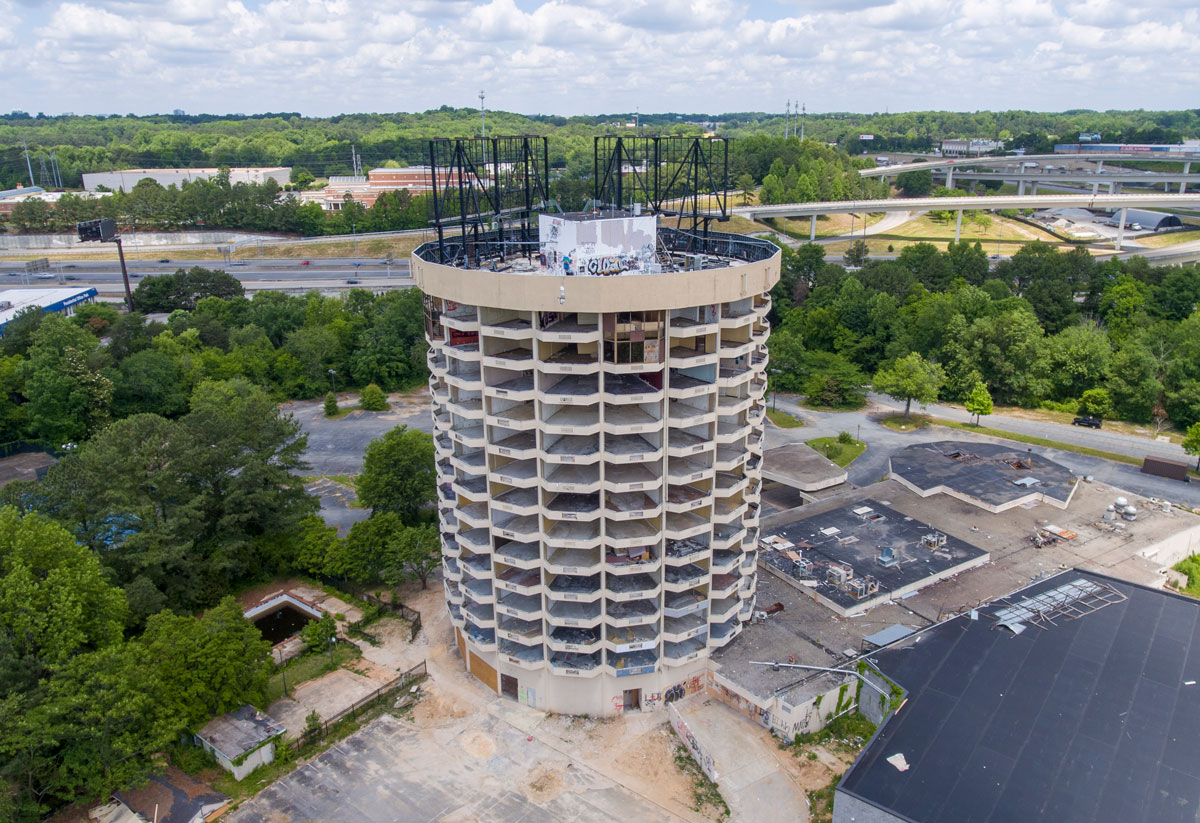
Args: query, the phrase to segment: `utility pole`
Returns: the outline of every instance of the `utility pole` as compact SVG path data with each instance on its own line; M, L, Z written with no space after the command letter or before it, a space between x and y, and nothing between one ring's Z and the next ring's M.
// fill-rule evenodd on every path
M481 124L481 136L486 138L486 128L485 105L485 92L481 89L478 95L480 102Z
M803 103L801 108L800 127L800 139L803 143L804 137L804 119L806 111L806 107Z
M785 133L784 135L785 139L789 137L789 132L791 120L791 106L790 99L788 99L785 108Z
M23 138L22 143L24 150L28 173L31 186L36 186L29 155L27 144Z

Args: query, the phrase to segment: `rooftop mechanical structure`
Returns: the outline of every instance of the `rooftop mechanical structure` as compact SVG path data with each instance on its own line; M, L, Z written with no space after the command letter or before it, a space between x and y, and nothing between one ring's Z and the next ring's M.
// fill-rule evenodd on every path
M638 155L632 161L604 140L597 143L597 165L610 167L609 182L586 213L553 213L545 189L545 143L539 138L437 141L430 153L460 160L462 188L440 192L435 216L440 237L414 251L412 268L425 300L446 602L466 665L477 678L499 693L543 709L604 715L655 704L669 689L705 671L710 653L735 638L754 609L770 291L780 275L780 251L765 241L708 230L723 213L723 197L707 196L724 182L723 142L697 141L670 156ZM656 167L661 181L675 171L692 182L647 187L632 178L653 179ZM698 174L720 148L721 175Z

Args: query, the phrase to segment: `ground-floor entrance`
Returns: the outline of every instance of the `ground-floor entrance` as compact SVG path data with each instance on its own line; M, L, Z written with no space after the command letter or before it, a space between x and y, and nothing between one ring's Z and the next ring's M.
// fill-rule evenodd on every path
M633 711L640 710L641 706L641 689L629 689L623 691L623 711Z
M514 700L518 700L518 681L516 677L501 673L500 678L501 694Z

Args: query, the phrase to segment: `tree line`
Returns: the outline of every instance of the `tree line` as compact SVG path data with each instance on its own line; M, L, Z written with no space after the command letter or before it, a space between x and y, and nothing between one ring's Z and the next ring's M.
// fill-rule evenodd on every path
M777 325L769 341L776 388L804 393L818 406L857 406L873 376L886 368L885 381L895 377L895 364L913 353L940 370L936 398L962 403L981 382L997 403L1094 413L1144 424L1173 424L1182 431L1200 420L1200 266L1151 267L1144 258L1098 262L1080 247L1065 253L1043 242L1028 243L1010 259L992 265L978 242L951 242L944 253L926 242L907 246L895 261L869 260L856 272L825 260L823 248L811 244L784 251L783 276L773 292Z

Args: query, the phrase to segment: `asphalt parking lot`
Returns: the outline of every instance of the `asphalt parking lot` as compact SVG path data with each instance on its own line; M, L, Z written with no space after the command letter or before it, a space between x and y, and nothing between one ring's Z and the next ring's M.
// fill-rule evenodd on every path
M282 405L282 410L292 414L302 426L309 439L305 457L311 468L308 472L313 475L356 474L360 472L366 447L371 441L401 424L427 432L432 432L432 420L427 389L416 392L389 395L390 410L381 412L353 411L341 418L331 419L324 417L322 400L298 401ZM338 402L343 407L358 404L358 393L341 393Z

